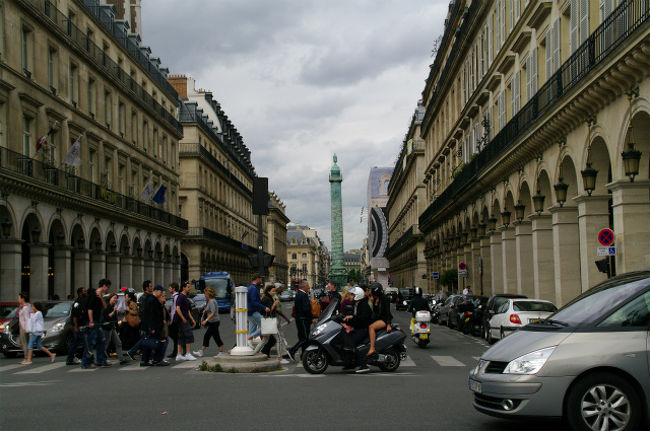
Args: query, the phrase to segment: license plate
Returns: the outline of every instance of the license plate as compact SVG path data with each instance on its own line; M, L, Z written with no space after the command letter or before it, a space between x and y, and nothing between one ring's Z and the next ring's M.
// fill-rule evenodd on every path
M428 338L428 334L420 334L419 337L421 339L426 339Z
M536 323L541 321L542 320L538 318L536 319L529 319L529 323Z
M471 379L469 381L469 386L471 391L478 393L482 393L482 383Z

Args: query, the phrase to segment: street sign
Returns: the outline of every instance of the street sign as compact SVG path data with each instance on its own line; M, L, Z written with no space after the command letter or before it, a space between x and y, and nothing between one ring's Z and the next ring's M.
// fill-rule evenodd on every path
M467 268L465 263L464 262L460 262L458 266L458 269L461 270L466 270Z
M601 229L598 234L598 239L599 243L603 246L611 246L614 242L614 233L611 229L607 228L603 229Z
M432 279L436 280L440 278L439 276L439 272L433 272L432 275Z
M615 256L616 254L616 247L610 246L598 246L597 249L597 256Z
M468 271L465 269L463 269L458 271L458 275L463 278L468 276Z

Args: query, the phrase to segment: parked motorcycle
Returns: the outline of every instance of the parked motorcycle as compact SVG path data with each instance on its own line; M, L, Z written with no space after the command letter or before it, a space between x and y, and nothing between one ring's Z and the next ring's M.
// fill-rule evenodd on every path
M342 315L333 315L339 301L333 301L326 309L312 329L307 346L302 356L303 368L312 374L323 374L329 366L344 366L343 337ZM384 371L395 371L399 367L401 360L405 358L406 346L403 344L406 336L397 323L393 323L391 333L383 330L378 331L375 346L377 353L367 358L367 364L378 367ZM355 355L366 355L369 349L369 341L367 338L362 344L356 347Z
M417 311L415 316L411 322L411 336L413 341L421 348L425 348L430 340L430 329L431 313L428 311Z

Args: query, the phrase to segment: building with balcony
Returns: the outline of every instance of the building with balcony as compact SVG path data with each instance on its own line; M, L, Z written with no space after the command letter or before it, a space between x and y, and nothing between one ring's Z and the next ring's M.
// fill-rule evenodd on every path
M128 22L120 19L113 7L94 0L9 0L0 4L0 215L1 230L0 251L0 300L14 300L20 290L28 291L33 299L65 298L80 286L96 286L100 278L109 278L115 286L140 287L146 278L162 284L179 279L181 239L187 231L187 222L178 216L178 143L183 131L177 120L178 96L166 80L167 71L140 40L140 35L131 31ZM149 182L157 190L161 185L166 187L163 203L144 202L140 194ZM74 142L79 142L79 166L63 163ZM37 141L51 129L53 133L37 152Z
M344 262L345 268L348 273L352 270L360 272L362 267L361 260L361 250L351 249L344 253Z
M257 176L250 160L250 151L245 145L241 136L210 91L195 88L195 80L185 75L169 75L169 81L177 91L182 102L180 108L180 122L183 128L183 137L179 145L180 169L180 182L179 203L181 214L189 222L189 232L182 242L182 254L183 268L187 268L187 279L198 279L202 274L212 271L228 271L237 284L248 283L253 269L248 256L257 255L257 219L252 210L252 194L253 180ZM269 251L269 238L264 231L264 250ZM269 216L263 216L263 229L267 228Z
M285 212L286 206L280 199L275 192L271 192L270 197L269 214L266 218L266 232L269 239L267 253L274 256L273 264L268 270L268 280L285 284L289 282L289 268L287 258L287 225L290 221Z
M291 283L294 284L305 278L312 287L324 284L329 270L329 254L324 244L320 239L316 230L311 229L307 226L290 223L287 226L287 259L289 267L289 274Z
M595 261L602 261L597 232L610 227L615 233L615 255L609 261L610 274L647 269L650 259L649 135L645 132L650 126L650 9L647 1L615 0L592 1L565 0L461 1L451 2L442 40L421 97L425 108L420 134L424 147L424 171L425 204L417 222L425 240L427 270L440 272L465 262L468 269L467 281L476 293L512 292L550 300L560 306L609 276L600 272Z
M368 218L368 235L364 243L361 264L364 277L370 282L379 282L384 288L388 287L388 280L390 268L388 257L389 227L386 207L388 203L388 193L393 167L373 167L370 171L368 182L367 198Z
M412 117L408 131L404 138L388 187L388 201L386 205L390 226L388 232L389 239L386 255L390 262L390 274L395 287L413 287L418 286L426 289L428 274L424 252L425 247L423 235L419 228L419 217L426 207L426 193L424 173L425 168L424 151L424 142L421 137L421 126L424 115L424 107L419 103Z

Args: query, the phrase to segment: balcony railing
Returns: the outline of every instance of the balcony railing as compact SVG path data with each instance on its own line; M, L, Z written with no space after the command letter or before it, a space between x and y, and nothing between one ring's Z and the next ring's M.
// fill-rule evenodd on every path
M229 180L239 187L247 196L252 196L252 191L245 186L240 180L233 176L230 171L225 168L203 145L196 143L183 143L179 145L179 155L187 154L200 155L204 157L218 170L229 176Z
M455 179L423 213L419 219L420 225L424 225L439 211L455 199L468 187L474 183L482 172L491 168L493 163L514 146L520 137L525 133L568 92L572 89L611 52L624 42L626 38L647 20L650 15L650 10L645 3L637 0L624 0L553 75L505 126L483 150L479 153L460 171Z
M48 164L23 155L0 146L0 169L7 170L25 177L29 177L33 180L44 183L63 192L75 195L82 196L113 205L118 208L165 223L177 228L187 229L188 224L186 220L160 209L123 195Z
M102 48L97 45L65 15L52 4L50 0L25 0L47 18L70 38L76 47L90 56L97 66L111 77L115 83L120 83L126 92L133 94L141 101L143 105L154 111L158 117L181 135L182 128L175 116L158 103L155 99L115 62L110 58ZM100 20L112 35L114 20L104 19ZM176 101L178 97L177 93L172 89L173 93L169 93L171 98ZM128 40L125 33L123 38L118 40L126 44ZM161 74L155 81L159 83L162 78ZM154 66L147 61L151 68ZM138 49L139 56L143 56ZM167 85L172 86L164 80ZM96 12L104 14L106 12Z
M248 251L249 249L248 245L243 243L224 235L218 233L209 229L201 227L192 227L188 229L188 233L186 237L194 237L216 241L223 244L238 248L242 248L244 251Z

